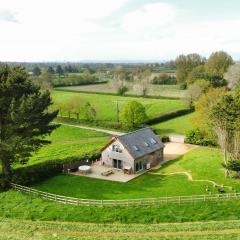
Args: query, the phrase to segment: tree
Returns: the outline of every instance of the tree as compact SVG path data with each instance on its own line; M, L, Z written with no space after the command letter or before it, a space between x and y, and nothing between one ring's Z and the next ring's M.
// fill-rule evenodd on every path
M62 65L58 65L56 69L56 73L60 76L59 77L65 74L64 73L64 72L61 66Z
M122 123L128 128L132 129L138 127L142 124L147 120L147 117L146 112L144 106L140 103L136 101L129 101L123 105L120 111L120 122Z
M186 82L188 75L193 69L194 68L200 65L203 65L205 61L205 59L198 54L194 53L193 54L183 55L178 56L175 61L176 63L177 70L176 75L177 80L179 84L186 84Z
M124 94L128 91L128 87L126 82L126 78L127 74L125 69L121 66L119 66L114 69L113 76L112 86L116 91L119 95L126 95Z
M91 106L92 105L88 102L86 102L83 107L82 111L83 113L84 119L90 122L92 122L96 119L96 115L97 113L95 108Z
M49 66L47 70L47 73L51 74L55 74L55 71L52 66Z
M223 79L225 73L229 67L230 66L234 63L232 58L230 55L223 51L218 51L220 52L216 52L212 53L208 60L206 64L206 71L209 77L212 78Z
M224 153L224 166L227 168L229 161L233 161L238 162L240 161L240 107L240 88L234 92L230 92L223 95L219 101L212 107L211 114L212 126L215 131L218 138L219 145Z
M2 167L3 179L3 186L6 187L10 185L12 174L12 165L15 163L26 163L33 152L37 150L44 145L50 143L49 141L44 139L43 136L49 135L57 126L49 123L57 116L58 112L59 111L49 112L48 109L52 102L49 91L41 91L40 87L36 86L31 82L25 69L18 67L11 69L7 66L0 67L0 159Z
M202 129L211 130L212 128L210 116L211 110L212 108L221 97L223 95L227 92L226 88L224 87L220 87L222 88L211 88L207 90L204 94L202 94L196 103L195 108L196 111L194 119L194 125L200 129Z
M226 73L224 74L224 78L225 78L228 84L228 86L230 89L234 89L238 86L240 86L240 64L233 64L235 65L231 65L228 69Z
M135 91L139 93L139 95L143 96L143 97L147 96L147 95L151 81L152 72L148 69L138 69L140 70L136 72L136 80L134 86Z
M190 85L183 96L183 100L187 102L190 108L194 108L195 103L200 97L200 96L208 90L210 86L210 84L207 80L201 79L199 79L194 82L194 83Z
M38 75L39 77L41 73L41 69L37 66L35 67L34 67L33 71L33 75L38 77Z
M190 71L187 77L187 81L186 79L188 85L192 84L196 81L200 79L207 79L206 70L205 72L205 67L204 65L200 65L198 66L193 68L191 72Z

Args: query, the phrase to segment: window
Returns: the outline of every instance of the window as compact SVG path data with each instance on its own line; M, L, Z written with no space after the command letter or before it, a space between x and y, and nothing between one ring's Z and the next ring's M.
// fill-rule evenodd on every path
M156 144L157 143L155 139L153 138L151 138L150 141L152 144Z
M144 145L148 147L149 147L149 143L145 142L144 141Z
M117 153L122 153L122 149L117 145L112 145L112 151L119 152Z
M135 151L139 151L139 148L135 145L134 144L133 148Z

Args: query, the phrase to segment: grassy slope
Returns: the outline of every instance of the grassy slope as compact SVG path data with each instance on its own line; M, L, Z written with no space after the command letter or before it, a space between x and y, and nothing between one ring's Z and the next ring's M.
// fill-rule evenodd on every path
M233 187L232 191L240 191L239 180L234 179L225 177L225 170L222 165L223 159L222 155L219 149L213 148L204 147L200 147L190 152L184 156L176 160L165 165L160 169L154 172L164 173L179 172L187 171L193 175L193 179L205 179L214 181L221 185L221 184Z
M181 109L186 107L186 105L183 101L179 100L157 99L152 99L137 97L139 98L127 97L115 96L84 93L80 93L57 91L53 91L52 94L53 99L56 104L63 102L69 99L74 96L81 96L84 101L88 101L96 108L97 112L97 119L99 120L112 121L116 121L116 101L122 101L123 103L127 101L134 100L141 102L145 107L147 113L149 117L154 117L156 115Z
M238 221L215 222L197 223L165 224L144 225L140 224L89 224L79 223L57 222L50 222L42 221L38 222L30 221L23 221L4 219L0 219L1 222L0 227L0 236L1 240L8 239L16 240L21 239L28 239L37 240L45 239L69 239L67 240L76 239L127 239L131 240L138 239L194 239L238 239L237 237L240 232L240 222Z
M170 222L202 221L211 220L233 220L240 219L240 200L212 202L203 202L183 204L175 204L161 205L157 207L116 207L100 208L87 206L83 207L69 205L53 202L17 192L13 191L7 191L9 192L0 193L0 217L36 220L65 221L73 221L105 223L147 223Z
M83 177L66 175L60 175L52 178L33 187L41 190L62 195L84 198L103 199L119 199L153 197L186 195L207 194L206 189L207 186L212 193L217 193L217 188L214 187L212 183L204 182L195 182L189 181L185 175L174 175L170 176L158 175L152 175L147 173L127 183L120 183L95 179ZM187 171L193 175L193 179L207 180L211 180L223 185L232 186L234 189L226 189L227 192L240 191L239 183L233 179L226 179L224 175L224 170L221 164L222 162L222 157L218 149L201 147L190 152L180 159L170 162L158 170L154 170L154 173L167 173Z
M192 118L194 117L195 113L190 113L192 114L189 114L182 116L160 123L151 126L157 130L159 134L163 135L166 134L170 134L174 133L177 134L181 134L185 135L188 131L194 128L193 124L192 123Z
M186 90L181 90L178 85L150 85L149 92L148 90L148 95L153 96L175 97L177 97L181 98L184 94ZM98 84L94 85L90 85L74 86L64 87L60 87L60 89L65 89L77 91L99 92L102 93L116 93L116 90L110 85L112 84ZM129 92L126 93L128 94L137 94L137 93L132 87Z
M31 164L42 161L54 159L65 159L63 158L78 156L93 150L98 150L109 140L109 136L103 133L98 133L98 132L72 127L62 126L54 131L49 138L52 142L51 144L44 147L39 151L30 159L29 164Z

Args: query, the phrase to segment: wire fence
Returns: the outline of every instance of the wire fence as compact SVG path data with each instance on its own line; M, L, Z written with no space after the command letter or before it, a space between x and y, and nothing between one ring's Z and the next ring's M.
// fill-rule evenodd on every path
M77 198L64 196L45 192L24 186L12 183L11 185L13 189L22 192L27 193L46 199L53 201L60 202L65 204L93 206L102 206L100 207L107 206L154 206L171 203L179 204L184 203L188 203L208 201L230 200L233 199L240 199L240 193L231 193L215 194L203 195L181 196L168 197L150 198L127 199L117 200L107 200L85 199Z

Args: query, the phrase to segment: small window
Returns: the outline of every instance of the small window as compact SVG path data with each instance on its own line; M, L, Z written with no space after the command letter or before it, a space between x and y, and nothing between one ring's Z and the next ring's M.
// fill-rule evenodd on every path
M133 148L135 151L139 151L139 148L135 145L134 144Z
M156 144L157 143L155 139L153 138L151 138L150 141L152 144Z
M112 151L119 152L117 153L122 153L122 149L117 145L112 145Z
M148 147L149 147L149 143L145 142L144 141L144 145Z

